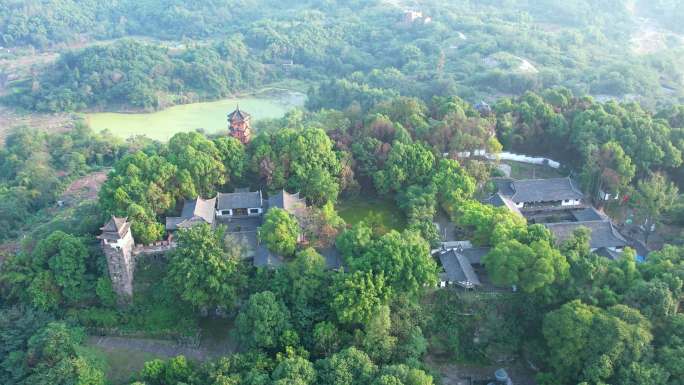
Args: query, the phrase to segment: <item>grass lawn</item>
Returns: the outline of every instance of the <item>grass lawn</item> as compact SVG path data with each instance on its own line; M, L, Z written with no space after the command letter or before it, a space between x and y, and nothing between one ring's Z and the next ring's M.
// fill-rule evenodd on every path
M89 348L97 356L104 361L105 373L109 382L113 385L120 385L129 384L131 375L140 371L143 367L145 362L160 358L164 359L166 357L153 354L154 353L144 352L132 349L120 348L103 348L94 346Z
M115 113L107 112L86 114L85 118L92 128L97 131L108 129L115 135L124 138L136 135L144 135L153 139L165 141L178 132L186 132L202 129L209 134L227 130L226 115L235 109L236 105L240 105L241 109L251 114L253 120L278 118L293 108L303 106L306 96L299 92L268 88L258 91L255 95L249 96L225 99L217 101L174 106L161 111L150 113Z
M139 260L136 266L134 282L134 292L132 304L127 308L125 314L126 324L120 325L121 330L152 338L164 338L191 337L197 335L199 328L197 316L191 308L178 303L172 288L168 287L165 278L167 267L164 262L151 260L149 256L148 258Z
M382 199L362 195L354 198L341 200L338 204L337 209L340 215L347 223L352 225L361 221L365 221L373 226L381 226L388 230L403 230L406 225L406 220L402 211L390 200Z
M545 179L568 176L561 173L560 171L545 165L536 165L512 161L503 161L501 162L511 166L511 178L516 179Z
M234 339L234 324L233 320L222 318L208 317L200 320L199 325L202 331L201 347L213 356L224 356L232 354L238 350L238 344Z

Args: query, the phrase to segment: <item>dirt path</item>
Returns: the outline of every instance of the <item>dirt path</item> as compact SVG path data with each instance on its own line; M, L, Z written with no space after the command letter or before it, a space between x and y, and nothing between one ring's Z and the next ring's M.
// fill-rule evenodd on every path
M92 336L88 338L88 345L110 352L122 350L149 353L157 356L169 358L181 355L193 360L203 361L215 356L203 348L193 348L181 346L171 341L151 339L138 338L99 336Z

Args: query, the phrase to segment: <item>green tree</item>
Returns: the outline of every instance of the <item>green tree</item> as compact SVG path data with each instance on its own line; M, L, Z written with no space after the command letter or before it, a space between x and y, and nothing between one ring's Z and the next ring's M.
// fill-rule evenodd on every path
M364 221L360 221L352 226L352 227L343 231L336 239L336 246L345 261L349 261L360 256L370 247L373 236L373 231Z
M674 315L678 308L678 301L672 293L666 283L656 279L648 282L642 281L638 281L633 285L629 289L625 295L624 302L637 309L645 316L652 320L663 319L666 317Z
M318 376L318 383L322 385L370 385L377 372L377 367L364 352L353 347L350 347L335 354L331 357L317 362Z
M448 159L440 159L438 165L436 173L433 176L433 183L437 189L437 199L447 213L454 213L459 204L473 195L476 189L476 184L472 177L461 167L457 161Z
M640 218L642 218L645 238L647 242L656 225L662 221L662 214L672 206L678 197L678 189L673 183L669 181L665 175L657 173L652 175L646 180L641 180L637 183L637 187L634 194L633 203Z
M340 332L332 322L324 321L316 324L313 331L314 347L314 353L324 357L328 357L332 354L338 351L341 345L341 339Z
M0 309L0 382L7 384L18 383L20 379L28 375L28 368L26 360L26 355L29 339L54 319L47 313L25 306L14 306Z
M632 163L630 157L626 155L619 143L615 141L611 141L602 145L601 147L590 154L583 172L582 176L584 183L594 194L603 191L615 194L625 191L635 174L636 168Z
M86 283L85 279L86 261L88 258L88 252L82 240L78 238L60 231L57 231L38 243L32 254L33 262L36 269L47 269L51 274L55 283L61 290L61 294L68 303L74 304L85 297Z
M96 367L94 362L80 353L79 346L84 336L82 332L70 328L63 323L54 322L46 326L29 339L26 357L28 370L28 374L22 383L41 385L68 385L72 384L95 385L102 385L106 383L103 371Z
M437 266L430 254L429 244L417 232L407 231L400 233L393 230L374 241L363 255L346 260L353 270L370 271L383 273L389 285L397 292L416 294L424 287L435 285L437 281Z
M295 251L300 233L300 227L297 220L285 210L277 208L270 208L264 217L263 225L258 230L258 236L260 241L264 242L270 251L278 255L288 256L292 255Z
M390 151L386 162L384 168L373 175L373 180L376 188L382 195L392 191L401 191L405 186L414 185L425 185L429 180L433 170L435 162L435 156L425 147L421 144L417 143L411 144L406 144L399 142L395 142Z
M451 216L457 226L465 230L474 244L485 246L488 245L495 245L502 241L509 239L526 230L526 220L521 216L512 212L504 207L495 207L491 205L484 204L474 200L466 200L457 206L456 211L452 212Z
M212 308L217 306L231 308L235 305L237 294L242 283L238 266L241 256L224 249L224 232L222 228L215 230L208 225L202 224L178 232L176 237L178 246L171 254L167 278L171 286L176 289L181 299L198 308Z
M433 378L422 370L414 368L401 364L397 365L390 365L382 368L378 377L372 385L433 385Z
M178 133L169 139L167 160L174 165L180 170L185 170L191 178L193 187L192 190L197 193L192 195L209 196L214 194L218 186L224 185L227 181L226 176L227 176L226 169L224 165L224 154L217 148L216 144L207 138L202 134L196 132Z
M373 361L377 363L388 362L393 355L397 342L397 338L389 333L392 327L390 315L390 308L386 305L382 305L377 308L373 315L365 326L364 332L362 338L361 345L365 351Z
M680 246L665 245L662 250L652 252L645 263L639 265L639 269L646 281L658 281L665 282L675 298L680 298L683 292L684 280L684 247Z
M493 282L502 285L519 285L526 293L531 293L555 282L559 282L568 277L569 265L564 256L546 240L535 241L529 244L522 243L515 238L498 244L482 259Z
M283 301L291 313L292 322L296 329L303 332L304 338L308 341L314 324L325 319L328 312L327 299L327 288L329 284L329 277L326 271L326 260L312 248L308 248L299 252L294 260L278 269L272 280L272 289Z
M289 332L290 326L290 315L288 310L282 302L278 301L273 293L269 291L264 291L251 295L248 301L241 310L236 320L236 330L238 338L246 347L263 349L273 351L283 346L285 332Z
M93 286L92 277L86 274L89 261L88 249L80 238L58 231L54 231L46 238L38 242L31 253L22 252L11 257L6 261L0 274L0 280L4 285L5 292L8 298L17 299L44 310L56 310L62 305L74 306L82 303L91 298Z
M235 186L243 180L245 167L246 167L246 157L245 148L237 139L230 137L218 137L214 142L227 174L227 182Z
M416 185L411 185L406 190L397 194L397 200L398 206L404 210L409 221L410 222L417 222L425 220L432 221L436 210L436 193L433 185L429 185L425 187Z
M684 314L677 314L667 318L664 324L661 332L655 335L657 344L656 355L656 360L660 365L666 369L670 376L669 380L672 385L679 385L684 384Z
M311 202L320 205L330 201L335 202L340 190L340 175L342 167L338 154L333 150L333 143L324 131L318 128L307 128L303 130L284 129L271 133L266 133L255 137L250 146L250 168L255 174L260 176L262 180L271 191L286 189L290 191L298 191Z
M646 358L652 337L650 324L638 311L623 305L617 305L605 310L584 304L579 301L572 301L549 313L544 317L543 334L549 347L549 361L558 380L566 384L573 384L580 380L595 383L606 382L610 383L615 374L625 369L632 363Z
M140 377L145 381L145 384L152 385L181 384L189 383L192 379L194 372L194 366L183 356L182 355L166 360L156 359L146 362L140 373Z
M316 377L316 372L312 363L306 359L298 356L291 356L280 361L273 371L272 376L275 385L306 385L315 383Z
M113 170L99 192L99 202L102 209L107 215L128 216L132 222L131 226L134 238L140 242L147 243L157 240L162 234L163 228L156 220L156 216L168 211L175 206L177 200L182 197L197 197L197 192L191 178L187 171L180 172L177 167L158 155L149 155L140 151L134 154L128 155L116 163Z
M386 305L389 299L391 292L382 273L376 274L369 271L357 271L350 274L342 274L335 276L332 288L332 308L335 312L339 320L344 323L360 323L364 324L370 321L373 316L381 306Z

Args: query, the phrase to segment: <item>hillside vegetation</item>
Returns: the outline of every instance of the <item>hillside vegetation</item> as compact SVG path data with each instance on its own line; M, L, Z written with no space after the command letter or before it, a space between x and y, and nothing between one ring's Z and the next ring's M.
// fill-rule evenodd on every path
M313 83L310 107L345 108L355 99L364 107L397 95L422 97L457 94L473 102L562 85L579 94L638 101L651 108L659 104L671 104L683 96L681 42L672 41L667 49L642 56L628 49L637 26L636 16L629 12L630 1L618 0L608 2L584 0L560 6L554 1L418 2L413 8L422 10L424 17L406 23L402 8L383 2L282 2L260 1L203 2L191 5L174 1L125 1L110 3L92 0L78 6L69 1L10 2L0 9L1 38L11 47L46 47L59 42L86 41L96 45L98 40L131 36L170 39L173 49L159 48L157 43L148 40L145 47L126 42L69 53L29 79L12 84L17 94L8 103L48 111L78 110L94 106L117 106L123 103L134 107L153 108L190 101L195 97L217 98L273 79L296 78ZM143 64L151 76L140 76Z
M63 133L27 126L6 128L0 154L0 384L19 385L443 385L472 376L476 383L490 383L492 368L505 367L518 385L684 385L684 200L677 185L684 186L684 83L678 1L588 0L428 0L411 2L350 0L116 0L11 0L0 2L0 64L2 102L18 116L92 110L153 111L175 104L216 99L274 84L308 85L308 103L273 120L253 108L250 136L182 130L163 143L138 134L123 141L107 131L96 132L74 114L58 114L74 126ZM571 189L571 199L542 191L515 207L497 187L510 169L517 175L570 177L557 181L518 181L545 190ZM546 164L504 167L498 156L503 150L553 158L563 165L537 173ZM635 32L646 25L668 31L665 43L654 50L634 50ZM236 196L251 202L225 210L212 198L244 189L256 193ZM447 241L468 240L474 247L469 257L460 246L448 251L462 270L448 276ZM617 242L596 248L597 223ZM581 226L566 234L550 225L568 225L571 217ZM132 258L136 268L117 266ZM132 269L135 279L119 281ZM16 72L18 63L36 63Z

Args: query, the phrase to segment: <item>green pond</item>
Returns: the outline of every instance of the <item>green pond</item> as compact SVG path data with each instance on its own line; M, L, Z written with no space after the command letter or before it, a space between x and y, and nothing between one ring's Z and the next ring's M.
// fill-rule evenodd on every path
M250 113L254 121L281 117L290 110L304 105L306 98L305 94L298 92L286 90L270 90L256 95L225 99L212 102L205 102L174 106L161 111L149 113L109 113L111 112L85 114L85 118L93 129L99 131L107 129L115 135L125 138L136 135L144 135L150 138L163 141L167 140L176 133L194 131L201 128L208 133L220 132L227 129L226 115L234 109L239 103L240 109Z

